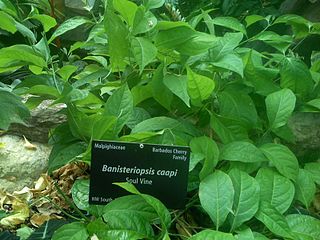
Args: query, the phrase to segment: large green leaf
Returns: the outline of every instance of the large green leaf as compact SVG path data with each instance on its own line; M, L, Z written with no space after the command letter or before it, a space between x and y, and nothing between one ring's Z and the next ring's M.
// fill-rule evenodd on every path
M17 44L12 46L0 49L0 72L8 71L7 68L10 70L10 67L17 67L17 68L21 67L25 65L34 65L40 67L45 67L46 63L44 59L36 52L34 48L31 47L26 45Z
M186 75L182 75L166 74L163 79L163 81L167 88L171 90L170 91L178 97L189 107L190 107L190 98L188 94L187 85L187 77Z
M260 186L260 195L261 201L267 202L271 204L278 212L283 213L290 207L294 197L295 192L293 183L288 179L282 176L275 171L271 169L267 168L261 168L258 172L256 176L256 180L257 180Z
M210 121L210 125L211 127L220 139L222 143L226 144L235 141L247 140L248 138L248 133L246 127L242 122L237 119L233 119L220 116L216 115L217 114L212 113Z
M187 86L188 93L192 101L196 103L197 104L199 104L210 97L215 87L215 83L214 80L202 75L198 74L194 72L188 67L187 68L187 75L188 79Z
M152 207L157 214L160 220L163 230L163 232L167 232L167 230L171 223L171 218L170 214L168 210L163 204L162 202L152 196L145 194L140 193L135 187L135 186L126 182L127 183L114 183L117 185L121 187L131 193L134 194L141 196L146 203Z
M280 80L280 84L282 88L288 88L292 90L293 92L299 96L304 97L308 97L308 96L311 92L313 88L314 83L310 72L306 64L300 60L295 58L286 58L280 70L280 74L281 78Z
M104 211L103 218L113 230L121 230L119 229L134 231L141 235L148 237L152 237L154 234L153 230L150 224L153 221L157 218L157 214L151 205L148 204L141 196L137 195L130 195L115 199L109 204L105 206Z
M192 240L236 240L236 239L233 235L229 233L225 233L223 232L206 229L194 235L187 239Z
M147 9L153 9L161 7L165 2L165 0L147 0L145 4Z
M217 230L223 224L232 208L234 195L234 190L232 182L229 176L220 170L216 170L214 173L208 176L202 181L199 186L199 196L201 205L211 218L215 225Z
M173 94L172 93L164 83L164 70L163 65L159 65L159 66L154 73L151 83L153 98L164 107L168 110L172 109L171 108L171 103L173 98Z
M264 154L276 168L282 175L294 181L297 178L299 169L299 165L298 161L296 157L291 151L288 147L285 146L280 144L268 143L260 147L260 148Z
M107 35L108 35L108 46L112 71L116 72L124 69L127 64L126 60L129 56L130 50L130 45L128 40L129 32L126 26L123 22L121 18L110 10L107 10L106 13L104 23Z
M71 144L65 145L55 144L50 154L48 162L48 171L50 175L54 170L55 170L63 166L69 162L75 159L75 158L86 150L86 145L85 145L81 142L76 142Z
M240 141L236 141L227 144L223 146L220 157L220 159L222 159L230 161L236 161L249 163L252 162L260 162L267 161L261 150L256 147L256 146L249 142Z
M148 11L146 12L144 7L143 6L139 6L136 12L134 20L133 25L132 31L131 31L133 35L137 35L143 33L145 33L151 30L155 27L157 23L157 19L153 14L152 12Z
M71 190L72 198L75 204L79 209L84 210L88 210L89 208L89 180L87 179L77 179L74 183Z
M19 97L18 97L12 93L5 91L4 91L0 89L0 110L1 108L0 115L0 129L8 130L9 127L11 123L20 123L25 124L25 120L30 117L30 114L28 109L24 106Z
M244 68L243 63L241 59L234 51L234 49L238 46L241 41L243 37L243 33L226 33L225 35L214 42L214 46L209 50L209 59L208 59L212 65L221 68L232 71L237 73L241 76L243 76L243 72Z
M279 213L270 203L263 201L262 201L260 205L259 211L257 213L255 217L265 225L270 231L278 236L284 237L285 238L294 239L291 234L291 231L286 220L284 216Z
M118 134L126 123L130 118L133 112L133 98L131 93L127 85L128 84L125 84L114 92L108 99L105 105L105 114L108 115L113 116L117 118L117 122L114 130L115 134Z
M286 219L288 223L288 224L291 229L297 240L315 240L319 239L320 233L320 220L315 218L311 216L305 215L296 214L286 215Z
M311 175L315 183L316 182L319 186L320 184L320 163L318 162L311 162L313 163L309 163L305 164L304 169L308 171Z
M295 184L296 193L295 198L299 201L308 209L313 199L316 192L316 187L311 174L306 170L302 169L299 169L299 173L296 181Z
M79 222L72 222L74 223L67 224L58 229L53 235L52 240L87 240L89 236L89 235L84 224Z
M63 22L54 32L51 37L48 41L49 43L53 41L56 37L63 35L63 34L76 28L81 25L91 23L91 21L87 18L76 16L77 17L70 18Z
M157 54L157 49L150 41L145 38L141 37L136 37L135 39L134 37L131 43L133 53L136 60L138 64L140 69L140 73L142 72L146 65L153 61L155 58Z
M114 7L116 11L118 11L128 24L131 26L133 25L134 18L138 7L137 6L136 4L131 1L125 0L114 0L113 3L113 7Z
M244 26L240 23L238 19L231 17L215 17L215 18L211 20L215 25L217 25L232 29L233 30L240 32L244 34L246 34L246 30Z
M241 120L245 124L250 128L257 126L258 117L254 102L252 100L248 94L235 91L236 90L226 90L218 94L220 114L225 117Z
M265 103L266 101L266 106L267 114L269 122L269 125L271 129L275 129L283 126L286 124L294 109L295 108L296 98L292 91L288 89L282 89L282 90L269 94L266 98Z
M15 17L18 17L18 14L14 4L9 0L0 0L0 9L11 15Z
M231 225L231 231L239 227L243 223L249 220L254 216L257 211L259 207L260 192L260 188L258 182L253 178L246 173L241 171L235 168L229 172L229 176L232 181L235 193L234 195L233 210L229 215L229 221Z
M0 29L6 30L7 31L13 34L14 33L17 31L16 23L13 17L10 16L10 15L3 11L0 11L0 19L1 17L0 25Z
M219 160L219 150L217 145L212 139L205 136L194 138L190 141L190 146L192 153L196 154L200 154L203 156L204 160L202 169L200 172L199 177L200 175L200 180L202 180L210 174L212 173Z
M275 32L271 31L263 31L254 37L254 40L257 40L262 41L267 44L273 47L282 53L284 53L290 46L293 42L293 38L291 36L287 35L280 35Z
M52 17L44 14L36 14L30 17L33 19L35 19L39 21L42 25L45 32L48 32L49 30L57 25L57 23L55 19L55 18Z

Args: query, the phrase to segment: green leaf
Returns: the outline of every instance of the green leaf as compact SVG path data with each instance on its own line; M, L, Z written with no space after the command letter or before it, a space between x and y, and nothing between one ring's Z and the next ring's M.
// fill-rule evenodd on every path
M287 35L280 35L275 32L271 31L263 31L256 36L255 35L254 40L258 40L262 41L267 44L273 47L282 53L286 53L284 52L290 47L293 42L293 38L291 36Z
M151 118L150 114L143 108L138 107L134 107L133 110L133 112L130 119L128 120L126 124L129 128L133 129L136 125L143 121L148 119Z
M187 77L186 75L182 75L166 74L163 79L163 82L168 89L170 89L170 91L178 97L189 107L190 107L190 98L188 94L188 90Z
M266 101L266 106L267 114L269 122L269 125L271 129L275 129L283 126L286 125L286 124L294 109L295 108L296 98L292 91L288 89L282 89L282 90L269 94L266 98L265 103Z
M314 99L308 102L307 101L307 105L311 106L318 109L319 111L320 109L320 98L316 98L318 99Z
M250 16L246 16L245 20L247 29L250 25L251 25L257 22L262 20L266 20L266 18L262 16L258 15L248 15Z
M255 238L253 233L250 228L246 228L246 229L239 231L237 231L238 234L236 236L237 239L240 240L256 240L256 238Z
M26 45L17 44L12 46L0 49L0 73L2 68L16 66L20 67L26 65L33 65L41 67L45 67L46 63L44 59L36 52L34 48L31 47Z
M232 29L233 30L243 33L245 36L246 34L246 30L244 26L240 23L238 19L231 17L215 17L215 18L211 20L215 25L217 25Z
M4 91L0 89L0 110L1 108L0 115L0 129L7 130L8 130L9 127L11 123L18 123L25 124L25 120L30 117L30 115L29 111L22 103L19 97L18 97L12 93L5 91Z
M218 97L219 103L220 114L225 117L241 120L245 124L250 128L257 126L258 117L254 102L252 100L248 94L243 93L239 93L234 90L224 90L223 92L219 93Z
M208 176L200 183L199 188L199 196L201 205L206 212L207 212L214 223L217 230L223 224L232 208L234 195L234 190L232 182L229 176L220 170L216 170L214 173Z
M306 64L300 60L295 58L286 58L280 70L280 84L282 88L288 88L292 90L295 94L304 98L304 97L308 97L308 96L311 92L313 88L314 83L310 72Z
M64 66L57 71L57 73L61 76L64 81L67 81L70 77L78 68L77 66L71 65L66 65Z
M159 66L154 73L151 83L153 98L164 107L168 110L172 109L171 108L171 103L173 98L173 94L172 93L167 87L164 83L164 72L163 65L159 65Z
M285 238L294 239L291 234L291 231L286 220L284 216L279 213L270 203L264 201L262 202L261 202L259 210L256 215L256 218L260 221L273 233L278 236L284 237Z
M276 91L280 90L280 88L271 80L274 80L277 76L279 71L277 69L267 68L259 64L254 63L254 56L251 50L250 53L248 57L248 60L246 64L244 74L246 82L247 85L252 86L254 87L256 92L261 95L266 96Z
M79 209L88 211L89 207L89 180L85 179L77 179L74 183L71 190L72 198L75 204Z
M258 172L256 176L256 180L257 180L260 186L260 195L261 201L267 202L271 204L278 212L283 213L290 207L294 197L295 191L293 183L288 179L282 176L276 172L271 169L265 168L261 168Z
M293 154L289 148L285 146L280 144L268 143L260 147L260 148L264 154L276 168L282 175L294 181L295 181L298 175L299 168L299 164L297 159L295 155Z
M127 183L114 183L117 185L121 187L129 192L133 194L136 194L142 197L155 211L159 217L160 219L163 230L164 231L166 231L170 225L171 221L171 217L169 212L167 208L157 199L149 195L143 194L140 193L135 187L135 186L126 182Z
M253 178L246 173L241 171L234 167L229 173L229 177L231 178L235 192L234 197L233 208L232 206L233 211L229 215L229 223L230 221L232 231L240 226L245 222L249 220L254 217L254 216L258 210L259 206L260 192L260 188L258 182Z
M141 74L145 67L147 65L154 60L157 55L157 49L150 41L145 38L141 37L136 37L135 39L134 37L131 43L133 54L138 64L140 69L140 72Z
M67 224L63 226L56 231L55 232L52 238L52 240L87 240L89 236L89 235L84 224L79 222L72 222L74 223Z
M299 173L296 181L295 184L296 193L295 198L296 199L302 203L308 209L313 199L316 192L316 187L311 174L306 170L302 169L299 169Z
M165 2L165 0L147 0L145 4L146 8L149 9L153 9L160 8Z
M127 85L127 83L120 88L115 91L108 99L105 105L105 114L112 116L115 116L117 119L117 123L114 130L115 134L118 134L126 123L130 118L133 112L133 98L131 93Z
M215 87L215 81L211 79L202 75L200 75L194 72L188 67L187 68L187 75L188 79L187 86L188 93L192 101L193 101L197 104L199 104L210 97Z
M133 26L134 17L138 7L137 6L136 4L130 1L126 0L113 0L113 6L121 15L130 26Z
M48 171L50 175L54 170L55 170L63 166L69 162L75 159L75 158L86 150L86 146L81 142L76 142L71 144L65 145L55 144L50 154L48 162Z
M13 32L14 34L17 30L14 18L13 18L5 12L4 11L0 11L0 20L1 18L0 25L0 29L6 30L7 31L13 34Z
M49 30L57 25L57 23L55 19L55 18L52 17L44 14L38 14L34 15L30 18L38 20L43 26L45 32L48 32Z
M209 60L211 65L221 68L232 71L239 74L242 78L243 77L243 73L244 67L241 58L236 55L234 50L240 43L243 37L243 33L226 33L224 36L215 41L213 46L210 50L209 53Z
M25 226L23 227L22 227L18 229L17 228L17 232L16 234L19 238L20 236L20 240L27 240L30 235L31 235L34 230L32 228Z
M114 200L105 206L104 210L103 219L107 222L111 229L118 230L122 229L125 230L129 230L137 233L146 237L152 237L154 234L153 230L150 224L153 221L157 218L157 214L151 205L148 204L141 196L137 195L130 195L128 196L121 197Z
M0 0L0 9L11 15L15 17L18 17L17 11L14 4L12 4L10 0Z
M312 162L314 163L309 163L305 164L304 169L310 173L315 183L316 182L319 186L320 184L320 163L318 162Z
M236 141L226 144L222 149L220 159L222 159L230 161L237 161L249 163L252 162L260 162L267 161L261 150L251 143L242 141Z
M248 134L246 128L242 122L236 119L227 118L225 117L219 116L213 113L210 120L210 125L211 127L223 143L226 144L234 141L247 140L248 138Z
M83 17L77 16L76 17L70 18L63 22L54 32L51 37L48 41L50 43L57 37L63 35L63 34L76 28L81 25L90 23L92 22L88 19Z
M305 215L296 214L286 215L286 219L288 223L288 224L297 240L316 240L319 238L320 234L320 220L315 218L311 216Z
M200 172L199 177L200 175L200 180L202 180L212 173L219 160L219 149L217 145L212 139L205 136L194 138L190 141L190 146L192 153L196 154L200 154L203 156L204 160L202 169Z
M225 233L223 232L206 229L190 237L189 240L225 240L236 240L236 239L233 235L229 233Z
M153 29L157 24L157 18L149 11L145 12L145 10L141 5L137 10L135 16L133 24L132 33L134 35L145 33Z

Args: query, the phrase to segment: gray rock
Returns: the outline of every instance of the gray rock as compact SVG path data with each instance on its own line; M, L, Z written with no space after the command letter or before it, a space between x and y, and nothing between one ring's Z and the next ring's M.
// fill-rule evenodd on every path
M5 146L0 148L0 188L7 190L9 192L22 189L25 186L32 187L34 182L38 179L40 175L46 171L48 164L48 159L51 149L50 145L44 144L31 142L36 146L35 150L28 149L24 146L25 142L23 138L17 136L9 135L4 135L0 137L0 143Z

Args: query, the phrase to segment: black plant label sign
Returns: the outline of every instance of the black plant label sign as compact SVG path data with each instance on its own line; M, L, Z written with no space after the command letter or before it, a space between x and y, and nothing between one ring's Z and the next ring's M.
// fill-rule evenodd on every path
M90 204L106 204L116 198L121 196L128 195L128 192L113 184L116 182L128 182L133 184L140 192L151 195L159 199L169 208L176 209L184 207L186 202L189 163L190 159L190 147L163 145L159 145L140 143L117 142L111 141L92 141L92 153L89 201Z

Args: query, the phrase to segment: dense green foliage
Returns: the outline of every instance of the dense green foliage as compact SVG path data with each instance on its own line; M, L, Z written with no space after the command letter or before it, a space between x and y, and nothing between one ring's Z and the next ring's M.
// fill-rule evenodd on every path
M88 205L88 181L77 179L72 190L73 200L78 208L89 213L90 217L83 217L83 222L73 222L58 229L52 239L70 239L85 240L94 235L101 239L178 239L179 235L174 231L173 226L182 214L191 212L199 227L190 230L189 239L301 239L317 239L320 235L320 216L311 217L309 209L319 183L320 162L306 163L297 158L287 145L294 142L294 137L287 124L290 117L294 112L320 112L320 53L314 52L310 66L306 65L301 57L294 52L296 46L308 36L320 33L320 24L310 22L297 15L272 16L248 15L241 21L234 17L215 16L211 9L193 14L184 21L173 21L175 16L159 14L165 1L159 0L145 0L141 5L128 0L114 0L101 3L100 12L92 12L94 17L75 16L57 26L54 18L42 13L45 9L32 5L17 6L6 0L0 0L0 13L1 19L0 28L9 36L23 36L22 41L10 46L4 44L0 51L0 72L2 76L0 88L0 128L7 130L10 123L24 121L28 115L27 107L32 109L45 99L52 99L56 103L65 103L68 122L59 126L52 131L50 142L54 145L49 162L49 173L72 161L81 161L90 164L90 143L92 139L158 143L190 146L192 151L188 192L189 200L185 209L180 212L171 212L157 199L139 192L132 185L121 183L117 185L134 194L114 200L104 208ZM57 48L58 39L80 26L86 26L89 32L87 39ZM291 28L285 34L272 31L278 26ZM25 106L19 102L17 96L29 94ZM22 78L10 82L12 75L23 72ZM306 215L300 214L302 208Z

